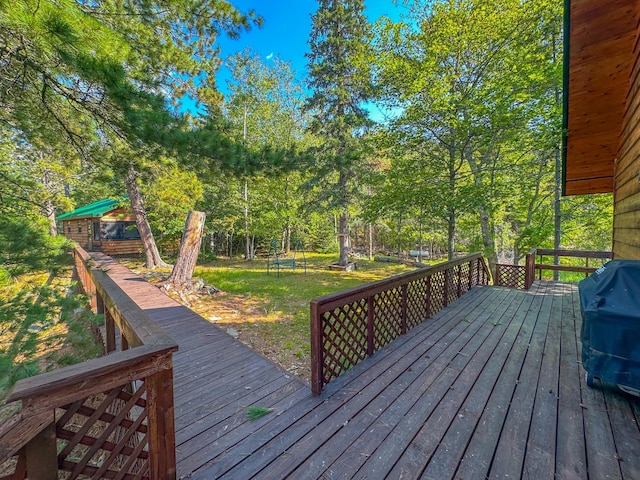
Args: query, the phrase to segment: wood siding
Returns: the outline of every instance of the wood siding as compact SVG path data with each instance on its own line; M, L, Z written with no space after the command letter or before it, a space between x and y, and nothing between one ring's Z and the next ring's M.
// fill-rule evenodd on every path
M630 74L634 62L633 49L635 41L639 4L638 0L570 0L570 28L568 78L565 95L568 95L566 161L565 166L565 193L569 195L609 192L613 191L614 165L623 125Z
M100 251L107 255L114 256L112 255L142 254L143 250L142 241L138 239L134 239L130 240L102 240Z
M135 222L135 216L124 207L119 207L107 213L102 218L94 217L87 217L78 219L62 220L62 232L65 237L77 243L83 248L89 251L100 251L108 255L143 254L142 240L138 239L112 240L95 240L93 236L93 229L94 223L106 222Z
M634 56L635 62L631 71L630 86L627 97L627 107L624 118L623 130L620 141L620 147L616 166L613 246L614 258L640 260L640 63L638 59L640 55L640 46L637 41L640 26L636 24L636 40L634 50Z
M135 222L136 220L134 215L128 209L123 207L119 207L107 213L101 217L100 221L128 221Z
M80 219L63 220L63 233L65 237L79 244L83 249L91 249L90 241L91 239L91 226L92 218L84 218Z

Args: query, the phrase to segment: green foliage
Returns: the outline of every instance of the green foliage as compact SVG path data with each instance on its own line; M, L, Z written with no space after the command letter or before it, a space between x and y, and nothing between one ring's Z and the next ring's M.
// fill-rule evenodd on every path
M338 246L335 233L335 215L329 215L325 213L314 212L309 215L304 238L306 238L305 244L309 250L314 250L323 253L336 253L338 250Z
M273 411L273 408L262 407L256 406L248 406L247 409L247 416L248 420L253 421L258 419L264 416Z
M562 248L586 250L610 250L612 243L613 221L613 194L600 194L598 195L585 195L565 198L562 204L563 232Z
M28 272L45 270L55 272L63 266L69 264L71 260L69 254L72 245L63 237L50 237L45 220L41 217L28 211L22 210L22 216L15 212L10 210L5 213L3 220L3 227L0 231L0 258L2 262L1 268L3 277L15 277Z
M61 264L58 270L59 279L46 274L24 275L0 289L0 398L17 381L44 371L73 363L97 356L100 350L89 330L89 324L95 320L91 314L83 310L87 300L84 295L69 295L67 291L69 268L63 273Z
M561 5L551 2L520 2L516 0L492 0L485 2L411 1L407 19L395 24L384 18L376 27L377 36L374 56L377 91L382 102L395 112L388 124L384 143L395 153L388 179L375 193L371 210L382 211L375 205L382 205L389 210L408 210L417 206L430 217L437 215L447 223L450 255L466 215L475 214L485 254L494 262L500 247L501 253L512 250L517 258L530 242L546 239L549 234L550 202L554 186L553 171L560 138L561 38L562 16ZM473 238L474 232L462 231L461 237Z
M319 0L319 8L312 18L312 29L309 41L310 51L307 55L309 67L308 87L313 91L304 108L312 114L310 130L322 141L310 149L314 157L311 185L321 185L319 200L331 210L339 210L339 264L345 266L348 261L348 212L358 189L358 174L362 172L361 163L365 155L365 144L361 139L370 123L363 104L371 98L370 63L366 60L371 38L370 29L365 17L363 0L347 0L343 1Z
M177 240L181 238L188 212L195 209L196 204L202 199L203 188L197 176L192 172L184 170L174 164L163 168L155 178L149 180L148 184L144 186L145 196L145 205L149 221L153 228L154 234L160 241L164 239Z

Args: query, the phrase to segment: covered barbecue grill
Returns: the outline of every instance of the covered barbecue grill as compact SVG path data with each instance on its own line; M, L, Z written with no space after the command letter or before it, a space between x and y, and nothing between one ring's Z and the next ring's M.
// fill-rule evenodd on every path
M605 382L617 384L621 389L629 393L640 394L640 261L624 260L612 260L599 269L593 274L578 284L583 321L581 334L582 344L582 361L587 377L587 385L592 386L595 377Z

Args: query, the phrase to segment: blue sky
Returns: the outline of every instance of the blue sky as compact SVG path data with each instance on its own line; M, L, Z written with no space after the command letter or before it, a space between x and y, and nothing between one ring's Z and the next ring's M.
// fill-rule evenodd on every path
M254 28L249 32L242 33L240 39L234 41L223 36L219 40L221 51L220 56L223 60L230 56L249 47L256 52L266 61L274 56L291 63L292 69L296 71L299 78L305 78L307 61L304 55L308 50L308 40L311 29L311 14L316 11L318 5L315 0L231 0L234 6L245 12L252 9L264 18L264 24L262 28ZM370 22L377 20L380 16L385 15L395 20L399 19L400 14L406 11L406 7L395 5L393 0L365 0L366 12ZM224 93L226 92L226 80L230 78L228 72L223 66L216 76L218 88Z

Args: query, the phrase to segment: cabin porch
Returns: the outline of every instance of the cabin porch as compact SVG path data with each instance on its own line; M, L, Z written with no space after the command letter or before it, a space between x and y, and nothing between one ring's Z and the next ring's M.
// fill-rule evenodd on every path
M34 377L17 384L11 398L23 400L23 414L0 426L0 454L19 452L15 478L25 478L30 464L48 474L37 478L58 478L51 466L91 475L99 469L94 458L75 459L71 454L73 441L106 458L111 472L116 467L114 451L142 467L121 473L124 478L246 479L251 478L416 478L439 479L517 478L640 479L639 431L640 400L606 386L587 387L580 361L580 310L575 285L536 281L528 291L489 286L466 287L461 262L424 272L432 277L443 272L439 299L448 305L324 386L320 395L313 395L308 386L118 264L101 256L97 268L83 271L84 260L77 258L81 277L96 306L107 310L107 346L112 351L119 342L127 349L81 365ZM90 408L87 395L123 384L126 388L108 393L134 402L145 410L131 409L124 420L141 440L136 449L88 435L89 421L114 421L104 406ZM61 422L77 411L88 420L76 435ZM271 413L251 422L247 417L247 406L272 408ZM47 428L47 412L51 407L68 411ZM404 321L417 311L405 300L398 307ZM348 299L361 294L373 299L372 289L339 294ZM391 280L385 285L395 292L413 292ZM375 294L388 313L391 296ZM56 457L55 439L70 443ZM469 266L469 285L481 272ZM435 302L436 280L426 290ZM144 383L130 383L132 378L142 378ZM119 330L121 342L114 341Z

